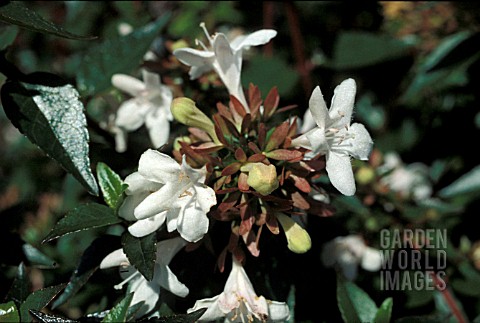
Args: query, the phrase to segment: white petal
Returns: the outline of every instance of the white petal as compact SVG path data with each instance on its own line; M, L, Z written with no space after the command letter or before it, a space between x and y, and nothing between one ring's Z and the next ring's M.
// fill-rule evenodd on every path
M201 208L197 207L193 197L189 202L187 206L181 209L177 222L177 229L181 236L186 240L190 242L196 242L202 238L207 233L209 224L209 220L205 212Z
M325 131L325 126L328 116L328 112L326 104L323 98L323 95L321 91L319 86L317 86L312 93L309 102L309 110L317 126Z
M299 133L303 134L304 133L312 129L317 126L315 120L314 120L312 115L310 109L307 109L305 113L304 112L303 120L298 119L297 122L297 123L301 123L301 125Z
M304 134L292 140L291 145L297 147L302 147L310 150L312 149L311 146L310 141L306 135Z
M350 126L349 132L355 136L350 141L353 147L348 151L350 155L357 159L364 160L368 160L371 150L372 150L373 142L369 133L366 129L363 124L355 123Z
M362 258L361 263L362 268L368 271L376 271L380 270L382 263L382 256L381 251L370 247L366 247Z
M181 48L173 51L173 55L181 62L186 65L191 66L196 66L198 67L206 65L212 65L214 58L214 53L210 51L206 51L198 50L190 48Z
M331 152L326 155L326 170L328 174L330 181L334 187L338 190L343 194L349 196L353 195L356 191L354 178L351 164L350 157L346 155L341 155L334 152Z
M159 87L161 85L160 76L156 73L149 72L148 70L144 69L142 71L142 76L146 89L150 89Z
M179 181L180 165L171 157L167 155L151 149L147 149L140 157L138 170L142 176L146 178L160 183L177 182Z
M150 194L135 208L134 213L135 218L139 220L146 218L167 210L172 207L178 198L179 193L178 186L174 185L177 184L170 182L166 184L159 190Z
M356 82L352 79L347 79L335 88L331 106L329 113L331 119L338 118L339 116L343 116L340 120L340 125L350 124L354 103L356 91Z
M129 187L125 191L127 195L131 195L139 193L155 191L159 189L163 184L153 182L147 179L138 172L134 172L126 177L124 181Z
M160 293L160 286L155 283L147 281L145 278L141 277L135 283L130 285L128 290L134 292L133 299L132 297L131 305L144 301L144 304L136 314L136 317L140 317L151 311L155 306L158 300Z
M115 149L118 153L122 153L126 151L127 149L127 133L125 130L118 127L114 127L117 129L114 129L115 139Z
M196 194L195 195L196 203L206 214L211 208L211 207L217 204L215 191L212 188L202 184L197 184L199 185L195 185L195 190Z
M113 85L114 86L122 91L127 93L133 97L134 97L138 96L140 92L144 91L146 87L144 83L141 81L131 76L123 74L114 74L111 79L111 81Z
M325 136L325 130L319 127L316 127L310 131L305 134L310 144L310 149L312 150L312 154L316 155L320 153L326 153L328 150L328 143Z
M234 50L238 50L252 46L256 46L261 45L268 43L271 39L277 35L277 31L270 29L263 29L252 33L246 36L241 38L237 41L232 41L231 46Z
M167 266L157 265L162 267L162 270L159 270L159 276L154 278L154 280L158 281L159 285L164 288L168 290L174 294L181 297L185 297L189 294L189 289L182 283L180 282L176 276Z
M185 240L179 237L162 241L157 244L157 263L167 266L173 258L187 243Z
M170 132L170 125L165 112L161 110L158 110L154 113L148 114L146 118L146 126L148 130L150 139L154 147L158 148L162 146L167 143L169 138Z
M162 226L165 221L166 211L159 214L153 216L146 219L140 220L128 227L128 231L135 237L142 237L147 235L158 230Z
M290 315L288 306L286 303L282 302L272 301L268 301L268 303L269 321L273 321L284 322L289 319Z
M203 75L209 72L213 69L213 65L204 65L200 66L192 66L189 72L190 78L192 80L196 79Z
M142 126L145 120L145 116L148 111L152 106L149 104L145 104L139 100L133 99L129 99L121 104L117 112L115 121L115 125L124 129L128 131L133 131L137 129Z
M148 192L139 192L139 193L132 195L126 196L126 197L123 202L119 209L119 216L129 221L132 221L137 220L134 215L134 211L138 206L150 193Z
M123 251L123 249L117 249L109 254L102 260L100 264L100 268L103 269L118 266L122 264L129 263L126 255Z
M224 34L218 33L216 35L213 43L216 60L213 64L218 74L230 93L240 99L242 99L243 93L241 86L241 74L240 76L242 59L240 51L236 55L232 50L228 41Z
M226 313L221 310L219 306L218 300L221 294L214 297L195 301L194 307L187 310L187 314L203 308L207 308L207 311L201 316L200 321L212 321L224 317Z

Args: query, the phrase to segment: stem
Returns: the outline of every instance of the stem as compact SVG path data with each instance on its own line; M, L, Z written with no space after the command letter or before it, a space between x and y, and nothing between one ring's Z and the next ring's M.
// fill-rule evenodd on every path
M449 289L447 287L443 290L438 290L441 294L451 311L459 323L466 323L467 321L462 312L457 305L455 300ZM438 278L433 271L430 274L436 286L442 285Z

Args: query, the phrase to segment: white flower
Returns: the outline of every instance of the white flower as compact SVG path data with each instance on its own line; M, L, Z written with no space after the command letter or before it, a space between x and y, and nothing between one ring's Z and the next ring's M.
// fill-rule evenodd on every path
M328 267L338 266L348 280L353 280L356 278L359 264L364 269L368 271L377 271L381 268L382 262L382 256L381 251L367 246L362 238L356 234L343 237L337 237L324 245L321 256L323 264Z
M356 90L356 85L354 79L347 79L336 87L330 110L328 110L319 87L315 87L309 102L309 110L305 115L304 119L308 119L311 114L317 126L304 134L292 140L292 145L303 147L312 151L305 155L310 159L320 153L325 154L326 160L326 170L333 186L339 190L343 195L354 195L356 188L350 158L351 156L357 159L366 160L368 159L373 143L371 138L368 132L362 124L355 123L350 125ZM304 124L310 123L304 120Z
M203 308L207 308L207 310L200 319L200 321L210 321L225 317L224 322L253 322L255 319L264 322L285 322L289 317L289 310L286 303L267 300L262 296L257 296L250 281L241 264L234 259L231 272L228 278L223 292L212 298L200 300L195 303L194 307L186 312L191 312Z
M165 288L177 296L184 297L188 295L189 291L187 287L179 281L173 272L169 269L168 265L177 252L185 246L187 242L179 237L162 241L157 244L156 260L154 270L154 275L152 281L149 281L129 263L128 259L122 249L114 251L105 257L100 264L101 269L120 266L120 273L124 281L114 287L120 290L124 284L128 283L128 293L132 292L134 293L131 305L144 301L144 304L136 314L138 318L149 312L154 308L158 300L160 292L160 287Z
M195 79L207 72L214 69L225 85L230 94L236 97L244 106L249 111L241 83L242 51L252 46L262 45L268 43L277 33L275 30L267 29L260 30L246 36L237 36L231 43L223 33L216 33L213 37L209 35L204 23L199 24L203 29L209 42L211 49L207 48L202 42L197 40L197 43L201 45L204 50L198 50L190 48L184 48L176 49L173 53L181 62L191 67L189 74L191 79Z
M388 186L392 191L399 193L402 198L412 198L417 201L421 201L430 198L433 190L432 185L428 178L428 167L422 163L414 163L405 165L396 153L387 153L384 158L384 164L377 170L382 174L387 174L381 178L380 182L384 185Z
M133 97L121 104L117 112L115 122L116 132L115 130L117 144L116 148L118 152L123 152L126 148L126 133L136 130L145 124L148 130L150 139L156 149L165 144L168 140L170 129L169 121L173 120L170 110L170 106L173 98L173 94L169 87L161 84L159 75L143 70L143 82L131 76L122 74L116 74L112 76L112 84L117 88Z
M127 196L119 210L119 215L128 220L139 220L128 228L129 232L134 236L139 237L147 235L161 227L166 222L168 232L177 230L184 239L190 242L195 242L201 239L208 230L209 221L206 215L212 206L216 204L215 191L204 184L206 173L206 168L194 169L187 164L184 156L181 166L169 156L154 150L148 149L140 158L138 172L134 172L125 179L125 183L129 185L126 191Z

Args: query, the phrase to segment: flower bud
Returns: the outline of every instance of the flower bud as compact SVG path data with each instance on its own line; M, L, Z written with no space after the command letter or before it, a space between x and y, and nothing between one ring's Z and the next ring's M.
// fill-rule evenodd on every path
M265 196L268 195L276 189L278 188L279 184L276 172L276 169L274 165L266 165L260 162L256 163L250 163L244 166L242 166L241 171L245 171L249 172L247 182L248 185L253 188L259 193Z
M173 99L171 106L171 110L172 114L177 121L188 126L195 127L203 130L208 133L215 143L219 143L218 139L215 132L214 125L211 119L206 116L201 110L197 108L194 101L185 97L180 98Z
M307 252L311 247L311 240L308 232L304 229L290 217L282 213L277 213L276 216L278 220L282 226L285 232L288 244L287 246L291 251L299 254Z

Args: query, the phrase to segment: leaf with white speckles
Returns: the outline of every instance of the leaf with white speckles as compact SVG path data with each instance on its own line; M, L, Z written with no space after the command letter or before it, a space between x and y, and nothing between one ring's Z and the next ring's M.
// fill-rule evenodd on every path
M89 136L86 126L86 118L84 114L84 107L75 88L69 84L61 84L59 79L55 75L42 73L42 82L48 79L52 86L35 83L28 83L8 80L3 86L1 92L2 104L8 117L16 127L47 154L58 162L80 182L90 193L98 196L99 192L97 183L90 169L89 150Z

